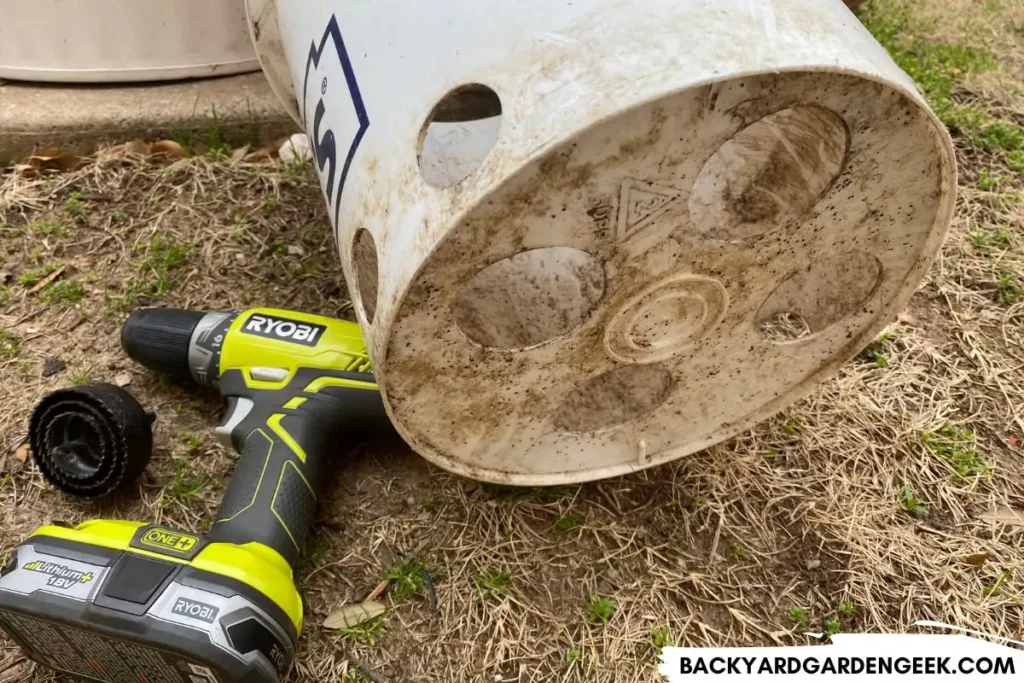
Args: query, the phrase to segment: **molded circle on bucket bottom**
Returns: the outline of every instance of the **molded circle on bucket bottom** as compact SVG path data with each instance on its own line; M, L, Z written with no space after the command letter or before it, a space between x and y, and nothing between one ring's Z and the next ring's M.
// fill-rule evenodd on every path
M654 363L683 352L711 332L724 316L728 305L728 294L720 282L712 278L686 274L671 277L645 289L641 294L628 302L614 315L605 332L605 344L608 354L617 361L635 363Z
M662 367L652 365L642 366L637 365L616 368L587 380L568 395L554 415L553 422L557 429L574 432L588 432L611 428L636 419L654 410L666 400L671 392L673 381L671 374Z
M377 324L380 381L394 422L404 438L426 458L461 475L501 483L544 485L593 480L664 463L733 436L804 395L872 340L908 301L942 239L953 207L953 156L946 133L911 92L878 82L836 72L792 72L743 77L675 92L611 116L583 123L574 134L521 160L511 139L478 183L467 184L434 214L452 220L430 235L429 250L386 295L397 306ZM691 211L697 178L726 141L778 112L806 107L841 117L847 148L838 172L805 206L763 221L764 233L728 238L700 223L708 217ZM571 253L586 253L603 267L599 297L596 278L565 277L558 269L511 267L533 251L554 244ZM804 324L793 343L778 343L759 327L774 315ZM538 276L519 306L507 305L516 270ZM774 149L786 164L806 157ZM726 229L742 225L723 213ZM772 162L755 156L755 168Z
M749 238L768 232L788 220L797 218L811 208L838 176L848 151L848 133L843 119L836 113L820 106L797 106L776 112L748 126L724 143L705 164L695 182L689 200L689 207L694 228L714 239L729 240Z
M548 247L521 252L490 265L479 272L460 290L454 309L456 323L466 336L485 347L508 350L526 349L564 335L583 322L600 299L604 290L604 273L600 262L587 252L567 247Z

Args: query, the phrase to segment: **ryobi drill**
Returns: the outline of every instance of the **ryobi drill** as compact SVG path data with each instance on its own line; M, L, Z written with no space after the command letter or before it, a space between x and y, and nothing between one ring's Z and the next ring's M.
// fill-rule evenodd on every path
M276 683L290 665L302 624L302 604L292 578L292 566L301 550L330 461L352 441L346 437L389 425L357 324L274 309L206 313L171 309L146 309L133 314L122 329L122 346L130 357L147 367L216 387L227 400L226 417L215 433L241 454L210 533L205 538L156 525L119 521L89 521L72 528L56 525L43 527L21 544L0 571L0 626L36 661L73 675L111 683L196 683L233 682Z

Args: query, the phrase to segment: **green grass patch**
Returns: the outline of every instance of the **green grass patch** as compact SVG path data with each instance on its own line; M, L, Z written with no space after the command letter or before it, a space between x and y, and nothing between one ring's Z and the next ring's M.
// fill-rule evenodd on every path
M891 343L894 335L890 332L884 332L877 337L875 341L862 351L861 356L863 359L881 368L887 367L890 361L891 353Z
M420 593L426 585L425 567L417 558L410 559L388 565L385 570L385 576L391 583L391 596L396 601L400 601Z
M164 505L173 502L178 502L187 507L193 499L211 484L212 479L204 473L194 471L190 468L188 460L183 458L175 458L173 462L174 470L173 478L164 489L161 499Z
M491 568L474 573L473 578L474 585L479 593L482 600L487 601L506 595L511 589L512 585L512 581L510 573L503 569Z
M201 450L203 446L203 440L198 434L185 430L180 430L177 435L178 441L190 452L196 452Z
M997 285L997 289L999 302L1006 306L1012 306L1024 293L1024 286L1009 273L1001 274Z
M810 612L808 608L794 604L789 611L789 620L793 623L797 625L805 626L810 623Z
M616 605L613 599L593 596L587 605L587 613L591 621L597 623L606 624L613 616L616 610Z
M989 474L989 470L984 457L977 451L975 434L971 431L954 427L946 423L936 431L926 431L921 434L922 443L937 457L945 463L962 479L969 479Z
M93 379L92 373L89 368L82 368L72 374L70 380L73 386L81 386L90 383Z
M70 236L73 232L71 228L55 220L46 220L29 223L26 227L29 232L38 235L61 238Z
M64 205L67 212L71 215L76 217L82 214L85 208L85 203L81 197L81 193L77 191L73 191L65 201Z
M379 616L351 627L342 627L337 629L338 633L345 635L360 643L370 645L374 645L382 634L384 626L384 616Z
M62 264L56 263L49 263L40 268L27 270L20 274L17 280L18 284L24 287L31 287L37 284L43 279L62 266Z
M579 527L580 525L581 518L579 514L571 513L559 516L555 521L554 526L555 530L564 533Z
M654 648L659 651L665 647L674 645L668 627L664 626L656 627L651 630L651 641Z
M41 298L48 303L54 304L58 303L71 304L79 302L85 296L85 290L83 285L76 280L67 279L69 280L59 280L44 287L40 294Z
M905 511L915 516L919 517L924 516L927 512L928 503L918 498L914 490L909 484L905 484L901 492L900 501L900 508Z
M964 77L997 69L999 62L985 49L973 46L929 42L922 35L922 26L912 18L906 5L890 0L873 0L864 5L859 15L864 25L889 52L897 63L919 86L935 112L945 125L969 139L975 146L986 150L1002 152L1008 163L1024 163L1024 158L1013 153L1024 151L1024 129L1013 122L1000 119L981 106L960 104L955 98L957 83Z
M4 330L0 330L0 358L13 358L18 354L19 348L19 343L18 339L8 332Z
M10 288L6 286L0 285L0 307L4 306L9 302L11 295Z

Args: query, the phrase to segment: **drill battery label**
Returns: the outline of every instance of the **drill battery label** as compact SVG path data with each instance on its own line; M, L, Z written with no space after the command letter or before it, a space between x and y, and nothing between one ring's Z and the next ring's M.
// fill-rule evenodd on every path
M326 327L320 324L303 322L280 317L263 314L251 314L241 327L241 331L248 334L281 341L296 343L311 347L316 346Z
M141 542L143 545L161 549L172 550L183 553L186 553L193 549L199 541L198 537L180 532L161 528L151 528L142 535Z
M219 609L212 605L202 602L179 597L176 600L172 608L172 613L203 621L212 624L218 615Z
M76 570L61 564L37 560L23 565L25 570L49 575L47 585L60 589L65 589L93 581L94 576L92 572Z

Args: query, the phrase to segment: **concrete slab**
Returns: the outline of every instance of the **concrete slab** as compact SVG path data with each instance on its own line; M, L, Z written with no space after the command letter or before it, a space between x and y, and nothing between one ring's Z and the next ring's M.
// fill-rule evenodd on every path
M35 150L53 147L80 154L90 153L102 144L139 138L153 140L179 135L203 135L215 130L229 143L241 145L258 140L269 141L296 131L297 127L273 94L262 73L249 74L202 80L132 85L53 85L0 82L0 165L21 158Z

